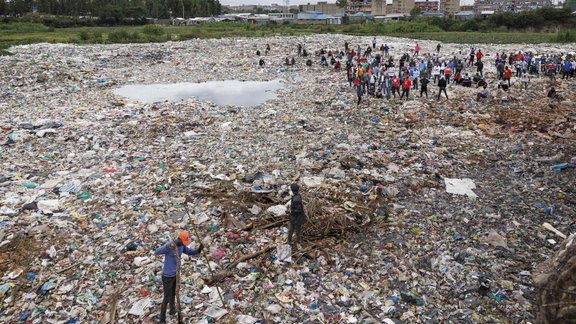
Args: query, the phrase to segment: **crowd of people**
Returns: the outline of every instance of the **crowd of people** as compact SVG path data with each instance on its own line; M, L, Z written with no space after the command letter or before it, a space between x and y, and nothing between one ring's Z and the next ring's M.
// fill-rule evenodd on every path
M573 55L569 54L554 55L550 54L540 55L529 52L505 53L496 53L493 62L488 61L482 50L471 48L466 54L461 51L447 55L440 55L442 45L438 44L434 53L421 55L421 47L417 42L412 53L404 53L396 61L390 52L390 47L386 44L382 44L378 50L373 40L372 47L367 47L364 51L359 45L354 49L345 44L344 50L338 54L346 61L347 80L350 85L355 87L359 105L365 95L377 98L387 98L396 97L409 99L411 90L423 97L429 95L429 87L432 83L437 86L436 100L440 100L443 94L448 100L447 85L454 85L471 88L480 88L475 99L482 100L489 98L489 84L484 74L485 64L493 64L496 70L495 87L509 92L512 77L517 77L521 89L527 89L531 78L541 75L554 79L559 75L564 79L574 78L576 66ZM554 95L549 98L558 98L554 91Z
M485 75L485 65L492 65L497 73L492 81L493 88L509 91L512 85L511 79L516 77L520 89L528 90L531 78L543 76L555 80L559 75L563 79L570 79L576 77L576 64L574 54L541 54L529 51L510 53L496 53L489 59L480 48L471 48L450 54L442 53L442 45L438 43L430 53L422 54L422 47L417 42L412 50L394 58L389 44L381 44L378 48L376 38L373 38L372 44L363 49L359 44L354 49L347 41L340 50L326 50L322 48L313 54L319 58L318 64L327 67L333 67L336 71L344 70L343 61L345 65L347 81L356 91L358 105L365 96L390 99L397 97L402 100L417 95L428 98L432 84L438 89L433 93L438 101L443 95L448 101L447 87L453 85L478 89L476 99L480 101L490 98L490 85ZM307 66L311 66L315 63L302 44L298 44L297 56L304 59ZM287 66L296 65L295 57L285 57L283 64ZM559 97L554 89L554 95L549 97L554 99ZM260 57L259 66L264 66L264 60ZM271 50L267 43L266 54ZM256 54L260 56L260 50Z

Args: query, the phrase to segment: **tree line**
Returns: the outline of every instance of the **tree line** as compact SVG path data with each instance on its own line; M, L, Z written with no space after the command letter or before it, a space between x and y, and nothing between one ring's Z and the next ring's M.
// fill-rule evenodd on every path
M123 20L126 18L136 19L155 18L163 19L175 17L181 17L185 18L196 17L203 17L217 15L222 12L222 7L219 0L0 0L0 16L21 16L34 12L51 15L68 16L77 17L81 16L90 17L98 17L111 23L118 20Z
M509 31L522 30L545 31L567 28L571 29L576 28L576 17L571 14L571 10L567 8L539 8L539 9L523 11L518 13L506 12L497 13L488 17L477 17L473 19L465 20L458 20L447 17L446 18L434 17L420 17L413 19L417 21L423 21L431 25L439 27L445 31Z

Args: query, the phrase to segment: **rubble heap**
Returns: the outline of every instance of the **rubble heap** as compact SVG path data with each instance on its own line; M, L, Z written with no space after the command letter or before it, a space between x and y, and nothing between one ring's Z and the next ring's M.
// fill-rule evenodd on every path
M509 93L492 88L489 101L476 102L476 90L452 85L448 87L449 100L433 100L436 87L430 84L431 99L412 97L407 101L367 98L359 107L344 74L314 63L310 68L299 58L295 66L283 66L284 57L295 54L299 42L310 52L343 48L344 42L370 44L373 37L318 36L207 40L159 44L103 45L36 44L11 48L14 56L0 58L0 274L0 321L39 323L143 323L155 321L162 297L161 259L152 252L183 229L200 233L193 244L206 243L204 257L183 257L181 297L185 319L193 323L222 322L250 323L263 322L431 323L528 322L535 320L539 306L533 274L536 266L558 251L566 235L576 232L576 146L576 94L573 80L551 81L543 77L532 78L528 90L521 90L514 77ZM229 79L257 81L282 80L284 87L276 92L277 97L255 107L221 106L199 99L145 103L120 97L112 91L126 84L165 84ZM297 251L286 244L289 184L298 181L310 221L304 228L304 247ZM390 45L394 56L413 51L413 39L378 38ZM482 45L486 63L499 52L520 50L516 45ZM569 48L542 44L530 46L541 52L567 52ZM271 45L264 67L259 67L255 51ZM550 102L545 91L553 84L563 100ZM444 43L445 56L469 47ZM419 41L423 52L432 52L437 42ZM485 64L488 81L495 79L495 67ZM555 303L546 294L541 303Z
M538 300L540 307L539 319L544 323L552 323L569 322L576 319L576 306L574 302L574 287L576 287L576 279L574 275L576 272L576 245L574 241L576 237L573 235L566 239L559 251L555 253L551 259L544 262L537 267L534 277L535 284L539 291Z

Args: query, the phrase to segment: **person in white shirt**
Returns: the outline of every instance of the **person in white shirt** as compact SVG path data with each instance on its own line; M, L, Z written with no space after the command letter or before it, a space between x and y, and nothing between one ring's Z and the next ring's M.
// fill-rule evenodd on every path
M435 63L437 64L433 67L432 72L433 80L434 84L436 84L440 77L441 71L442 69L438 63Z
M528 89L529 77L528 73L523 73L520 78L521 84L521 89L523 88L527 90Z

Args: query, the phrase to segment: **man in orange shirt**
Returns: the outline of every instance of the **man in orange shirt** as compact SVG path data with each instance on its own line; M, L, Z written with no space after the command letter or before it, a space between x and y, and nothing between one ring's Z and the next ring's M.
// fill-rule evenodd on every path
M509 87L511 86L510 79L511 79L512 71L508 66L506 66L504 71L503 80L507 82Z
M450 84L450 78L452 71L449 65L448 64L444 70L444 73L447 85L448 84Z

